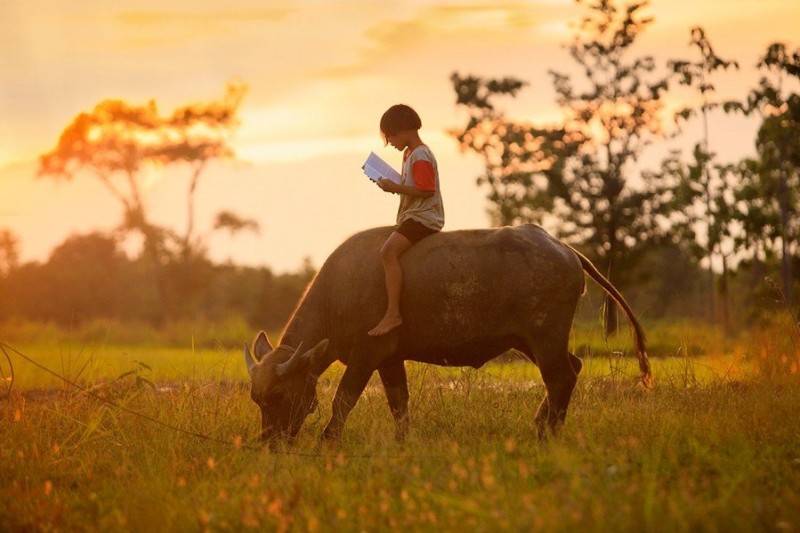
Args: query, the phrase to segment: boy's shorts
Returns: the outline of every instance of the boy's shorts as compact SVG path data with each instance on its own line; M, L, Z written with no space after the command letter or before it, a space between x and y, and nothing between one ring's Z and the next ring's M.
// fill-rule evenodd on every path
M417 243L424 238L439 231L429 228L417 221L412 219L408 219L395 227L395 232L401 234L413 244Z

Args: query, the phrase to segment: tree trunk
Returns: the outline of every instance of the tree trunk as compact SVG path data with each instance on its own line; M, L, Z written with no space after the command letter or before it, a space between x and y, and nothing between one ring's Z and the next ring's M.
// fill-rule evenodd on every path
M606 337L616 334L618 329L618 309L615 300L609 295L605 293L605 301L603 310L605 327L605 333ZM606 277L611 281L611 259L609 259Z
M606 336L610 336L616 334L618 327L618 310L616 302L611 296L606 294L605 297L604 311L605 331Z
M727 264L725 256L722 256L722 270L719 285L719 292L720 318L725 337L729 337L731 333L730 326L728 287L728 277Z
M792 291L793 280L791 248L791 233L788 184L788 178L786 170L781 170L779 181L778 196L781 214L782 267L782 278L785 304L790 307L793 305L793 289Z
M710 185L710 179L705 161L702 163L702 171L704 178L704 190L706 214L706 223L707 237L706 252L708 260L708 302L707 315L709 323L716 323L716 311L715 292L716 294L715 279L713 269L714 239L712 239L712 232L714 227L712 214L712 205ZM707 151L707 143L704 147L704 151Z
M790 307L793 305L793 269L791 252L786 239L784 237L782 248L782 278L784 293L785 304Z
M709 323L713 324L716 320L715 281L715 277L712 266L712 255L710 251L707 259L709 259L707 283L707 316Z
M160 309L154 309L153 318L157 325L162 325L167 317L171 314L170 298L164 277L164 273L159 250L161 242L158 233L154 227L144 222L140 230L143 234L145 240L143 253L149 258L160 305Z
M187 194L187 222L185 234L182 240L182 247L181 254L185 261L188 261L193 252L194 244L193 240L195 216L195 196L200 175L205 165L205 160L194 166Z
M161 324L169 313L170 300L163 269L161 251L163 243L158 229L147 221L143 205L139 203L125 204L126 215L123 227L125 231L139 231L144 239L142 255L149 262L157 295L159 300L159 308L153 310L152 319L156 324Z

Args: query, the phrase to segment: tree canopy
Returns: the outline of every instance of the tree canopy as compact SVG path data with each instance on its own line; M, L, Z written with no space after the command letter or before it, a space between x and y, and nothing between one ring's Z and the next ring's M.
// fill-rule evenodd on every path
M233 132L239 124L238 111L246 91L246 85L230 83L222 100L205 103L195 103L180 107L162 116L155 101L142 105L133 105L121 100L108 99L99 103L91 111L79 113L62 132L54 149L40 156L38 175L47 177L70 180L80 171L86 171L94 175L122 205L127 228L141 230L147 235L150 227L142 194L143 171L145 167L161 168L171 164L184 163L191 165L190 182L187 195L188 205L187 229L182 239L183 246L190 246L193 234L194 216L193 198L202 171L210 160L235 157L230 143Z
M492 222L499 225L539 222L588 254L615 281L628 284L637 261L660 246L679 246L707 270L708 318L721 317L726 325L728 273L740 260L769 258L779 246L787 301L792 302L793 266L800 229L800 149L796 139L800 126L800 95L789 91L788 81L800 81L800 51L790 52L783 43L772 44L757 65L764 73L758 87L740 100L717 100L713 76L719 70L738 69L739 62L719 57L702 27L691 27L689 45L695 53L694 59L671 59L661 69L650 55L636 55L634 45L654 20L644 14L648 2L619 3L612 0L576 1L587 9L566 48L573 63L567 72L549 71L563 120L544 126L512 119L502 108L502 99L514 99L528 84L511 76L498 79L455 73L451 76L457 106L468 111L467 125L451 131L462 149L481 155L485 171L476 181L486 190ZM710 145L709 116L713 111L756 113L763 119L755 142L759 158L720 163ZM687 163L680 152L671 153L656 172L641 167L641 157L654 142L683 132L667 129L663 97L681 85L693 92L690 104L674 113L677 125L689 120L702 120L702 136L696 142ZM614 329L615 319L607 305L607 330ZM714 299L718 288L722 305L717 311Z
M90 111L79 113L62 132L55 148L40 156L38 176L70 180L78 173L84 172L98 179L123 208L122 232L139 231L144 237L144 255L149 258L155 283L167 314L174 313L176 306L185 306L191 302L189 291L193 285L191 281L205 262L204 238L195 235L195 197L200 177L210 160L235 158L231 142L233 133L239 124L238 112L247 89L245 85L230 83L221 100L188 104L177 108L170 113L162 114L154 100L139 106L116 99L103 100ZM162 169L167 166L183 164L189 167L186 201L187 223L183 232L154 225L149 221L143 189L147 169ZM257 223L239 217L229 211L219 214L215 228L228 230L257 229Z
M468 108L470 118L465 128L453 132L463 149L475 151L484 158L486 173L478 183L488 184L494 222L501 224L528 222L547 222L560 236L586 249L612 278L620 279L636 253L660 229L654 222L660 199L646 178L634 180L635 163L648 144L662 135L662 96L667 87L667 78L656 73L652 56L634 56L631 46L653 20L642 13L647 3L632 3L619 8L614 2L603 0L597 2L581 2L588 10L567 47L581 77L550 70L559 106L564 116L563 123L552 126L537 126L508 119L494 107L497 96L515 96L525 83L514 79L490 80L454 74L452 78L458 104ZM607 328L616 329L615 308L608 306Z

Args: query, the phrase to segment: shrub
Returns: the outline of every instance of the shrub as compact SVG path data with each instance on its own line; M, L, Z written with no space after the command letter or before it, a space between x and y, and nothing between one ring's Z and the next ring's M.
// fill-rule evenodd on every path
M761 325L750 329L744 333L742 344L746 357L753 363L758 374L764 378L771 380L800 380L800 329L792 314L787 312L764 315L761 319Z

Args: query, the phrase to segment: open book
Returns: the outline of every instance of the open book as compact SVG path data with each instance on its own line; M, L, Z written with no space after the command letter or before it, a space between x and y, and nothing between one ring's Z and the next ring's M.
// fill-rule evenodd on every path
M401 175L375 153L371 152L362 167L364 172L372 181L376 181L381 178L387 179L395 183L400 184L401 182Z

